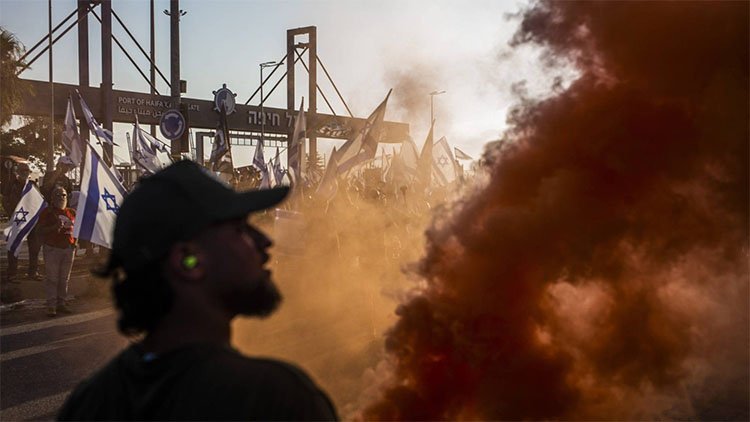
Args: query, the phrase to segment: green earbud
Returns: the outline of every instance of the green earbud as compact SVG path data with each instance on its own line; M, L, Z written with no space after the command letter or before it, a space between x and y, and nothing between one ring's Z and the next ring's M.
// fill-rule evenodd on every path
M193 269L197 266L198 262L198 260L196 256L192 255L187 255L183 260L183 266L187 269Z

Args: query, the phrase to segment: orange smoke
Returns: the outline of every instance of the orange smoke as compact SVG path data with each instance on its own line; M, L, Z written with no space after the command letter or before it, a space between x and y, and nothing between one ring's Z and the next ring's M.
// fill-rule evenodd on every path
M541 2L526 11L514 43L535 43L547 49L551 64L558 60L575 63L582 76L556 97L536 102L526 101L514 109L504 141L488 146L485 154L491 176L486 189L455 204L452 216L427 231L427 248L417 271L426 283L396 311L400 319L387 335L386 348L393 371L379 398L364 409L364 419L395 420L455 420L677 418L748 419L748 217L749 205L748 66L748 2L641 3L637 2Z

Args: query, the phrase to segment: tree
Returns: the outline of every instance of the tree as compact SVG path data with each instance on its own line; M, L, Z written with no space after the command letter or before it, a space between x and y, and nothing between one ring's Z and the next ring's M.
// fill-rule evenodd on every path
M46 167L44 158L48 155L49 135L49 117L21 117L21 127L12 127L11 120L16 113L21 103L23 97L32 94L32 90L17 74L26 64L21 58L25 52L25 48L15 35L0 26L0 88L2 92L0 99L1 106L0 115L0 144L2 148L0 152L4 155L14 155L28 159L43 171ZM54 128L54 139L60 139L62 131L62 121L55 121ZM58 141L55 145L55 155L64 153Z
M46 169L46 162L45 158L48 154L49 142L49 117L33 116L23 118L23 125L17 128L4 128L0 134L0 143L3 155L15 155L20 157L27 158L42 170ZM54 138L57 140L61 139L63 127L62 120L56 120L54 128ZM59 142L55 142L55 155L61 155L65 153Z
M10 32L0 26L0 86L2 90L2 96L0 96L0 127L4 127L10 122L12 117L19 106L23 96L28 94L32 91L17 75L18 70L26 64L20 59L25 51L23 44Z

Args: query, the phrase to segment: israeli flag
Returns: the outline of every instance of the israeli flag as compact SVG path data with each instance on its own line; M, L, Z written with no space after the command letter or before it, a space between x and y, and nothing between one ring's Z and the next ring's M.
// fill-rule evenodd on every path
M273 181L271 180L272 176L271 171L269 171L269 168L267 164L265 167L265 171L261 171L261 180L260 184L259 189L269 189L273 187Z
M149 134L140 128L137 116L136 117L133 132L133 160L137 166L144 170L146 174L153 174L165 166L157 156L158 146L160 142Z
M281 166L280 159L280 151L278 147L276 149L276 153L275 157L273 161L272 167L274 179L274 186L278 186L282 184L284 174L284 170Z
M127 194L126 190L109 167L105 164L91 146L87 145L88 151L84 163L80 193L76 213L76 219L74 225L74 237L86 240L101 246L111 248L116 217L124 198Z
M262 173L267 171L267 166L264 157L264 148L263 141L259 140L256 146L256 149L253 157L252 164Z
M38 189L31 181L27 181L18 204L10 218L9 225L3 232L6 240L6 249L12 253L17 258L20 251L20 246L23 241L36 224L42 211L47 205Z
M113 136L112 132L104 128L97 122L85 101L78 90L76 90L85 119L87 122L91 131L93 132L100 143L107 143L111 145L118 145L113 140Z
M434 144L432 154L433 155L432 168L433 182L438 186L444 186L450 184L457 178L457 174L455 162L451 149L445 137L441 137L439 141Z
M229 150L228 144L226 140L224 131L220 128L218 128L215 135L214 139L210 158L208 162L212 163L212 168L217 169L221 160L224 156Z
M69 158L72 160L76 167L80 166L82 160L83 142L80 137L76 121L75 113L71 96L69 96L67 105L66 116L64 122L62 138L62 144L66 151Z

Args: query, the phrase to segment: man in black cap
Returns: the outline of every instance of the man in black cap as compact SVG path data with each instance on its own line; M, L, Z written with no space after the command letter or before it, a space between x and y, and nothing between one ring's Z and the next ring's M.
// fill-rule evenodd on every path
M119 313L118 328L126 335L144 335L143 339L127 348L101 370L75 388L57 417L62 420L335 420L336 413L329 399L300 368L280 361L244 357L230 347L230 321L237 315L266 317L278 307L281 297L266 267L271 240L246 221L249 213L268 208L282 201L289 191L285 188L235 193L191 161L181 161L143 180L119 207L110 260L101 274L114 277L113 293Z

